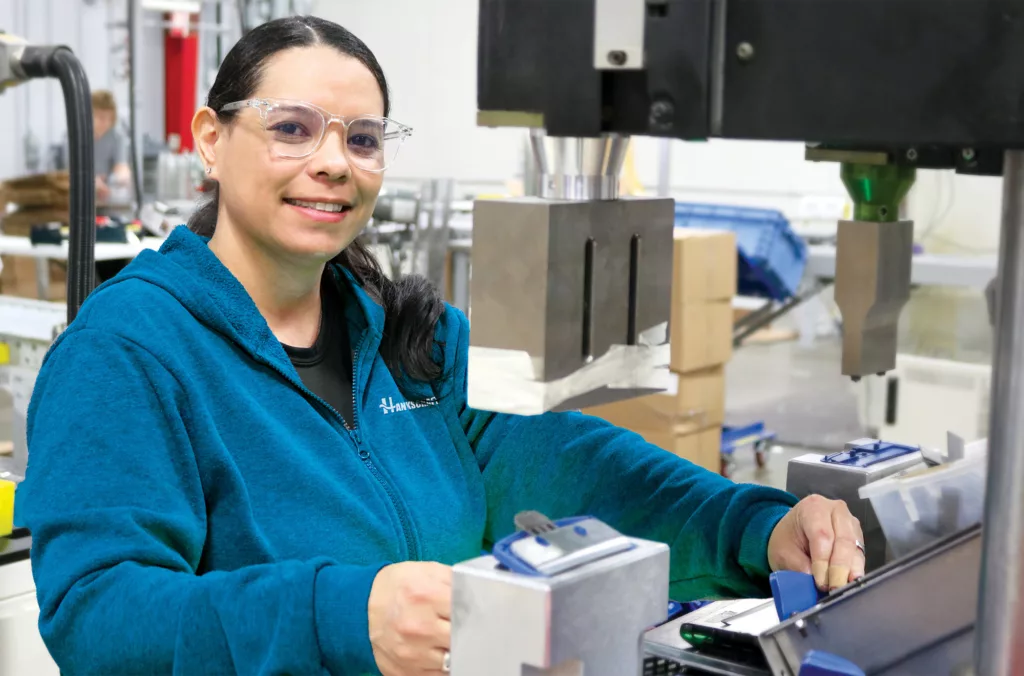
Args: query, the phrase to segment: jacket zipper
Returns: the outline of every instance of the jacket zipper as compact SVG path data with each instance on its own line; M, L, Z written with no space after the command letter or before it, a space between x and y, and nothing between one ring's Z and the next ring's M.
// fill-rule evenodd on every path
M353 428L350 432L356 443L359 457L383 488L399 518L410 559L419 560L419 552L413 537L411 524L405 510L401 505L390 484L373 463L369 450L363 442L360 432L359 419L359 401L357 389L362 365L362 348L366 338L365 333L357 344L353 359L352 390L353 412Z
M410 560L419 560L419 550L415 545L410 521L405 511L401 506L390 484L373 463L370 452L363 442L359 432L357 388L361 357L361 349L365 340L364 335L357 345L353 358L352 396L353 408L353 427L349 426L340 412L323 399L306 387L303 382L293 380L290 375L267 359L263 361L288 381L297 386L308 397L319 403L334 415L356 445L357 455L384 490L396 514L398 515Z

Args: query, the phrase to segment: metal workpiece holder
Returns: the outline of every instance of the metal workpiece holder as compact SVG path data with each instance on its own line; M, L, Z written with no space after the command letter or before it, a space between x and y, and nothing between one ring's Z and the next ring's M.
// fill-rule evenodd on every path
M573 201L612 200L619 198L619 177L625 158L629 140L628 136L610 135L594 138L547 137L543 129L532 129L530 133L530 145L535 164L540 174L539 198Z
M977 676L996 676L1024 673L1024 651L1019 647L1024 639L1024 605L1020 602L1024 587L1024 565L1022 561L1024 532L1024 292L1024 192L1024 151L1006 151L1005 158L1002 227L1001 231L994 357L993 361L987 485L975 653Z

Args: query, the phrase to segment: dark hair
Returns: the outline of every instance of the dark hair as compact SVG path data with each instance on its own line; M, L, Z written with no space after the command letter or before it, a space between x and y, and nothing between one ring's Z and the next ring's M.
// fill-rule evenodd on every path
M406 276L396 283L385 276L377 260L361 242L356 239L331 262L347 268L368 293L384 307L385 317L381 354L398 382L403 383L406 377L422 381L433 381L441 376L441 367L434 358L435 344L434 335L436 323L444 311L444 304L434 285L420 276ZM208 96L207 106L214 110L222 123L230 123L238 111L220 112L227 103L249 99L258 88L267 60L275 54L288 49L321 45L328 46L363 63L375 77L383 95L385 117L390 113L389 91L383 71L372 52L361 40L340 25L318 17L306 16L280 19L265 23L247 33L229 52L223 62ZM208 181L205 191L208 196L189 220L188 227L201 236L212 237L217 223L219 196L216 182Z

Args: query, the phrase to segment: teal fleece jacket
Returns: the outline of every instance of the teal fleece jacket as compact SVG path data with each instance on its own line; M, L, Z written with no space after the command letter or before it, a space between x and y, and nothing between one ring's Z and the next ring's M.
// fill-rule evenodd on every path
M465 402L469 323L459 311L448 307L437 328L437 354L446 374L439 383L414 385L407 400L379 354L384 311L341 269L354 361L355 429L347 429L341 417L307 389L246 291L199 237L180 226L158 252L146 252L89 297L76 320L51 348L38 378L29 412L29 470L17 493L17 520L34 533L32 557L41 611L39 629L65 675L176 674L356 674L376 671L367 629L367 599L377 570L393 561L432 560L450 564L475 557L511 530L519 510L536 509L553 518L592 514L630 535L670 544L672 593L678 600L766 594L767 544L772 529L796 500L784 493L763 487L736 485L598 419L573 412L522 418L473 410Z

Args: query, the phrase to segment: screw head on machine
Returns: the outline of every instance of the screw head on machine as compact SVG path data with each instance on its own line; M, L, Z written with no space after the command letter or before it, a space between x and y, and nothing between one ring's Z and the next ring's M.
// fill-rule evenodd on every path
M625 51L619 50L613 50L608 53L608 60L611 65L618 66L624 66L628 61L628 56Z
M755 54L755 50L752 44L748 42L741 42L737 48L737 57L742 61L748 61L752 60Z

